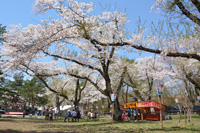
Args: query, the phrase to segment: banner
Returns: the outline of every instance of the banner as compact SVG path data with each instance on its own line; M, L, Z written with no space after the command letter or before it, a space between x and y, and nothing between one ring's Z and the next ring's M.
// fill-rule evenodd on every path
M134 108L137 107L137 102L133 103L128 103L124 105L125 110L126 109L130 107L130 108Z
M130 107L131 108L137 108L135 107L141 108L150 107L154 107L159 109L160 107L160 103L159 102L151 101L147 101L143 102L140 102L128 103L124 105L124 108L127 109ZM166 106L167 105L162 104L162 110L164 110Z

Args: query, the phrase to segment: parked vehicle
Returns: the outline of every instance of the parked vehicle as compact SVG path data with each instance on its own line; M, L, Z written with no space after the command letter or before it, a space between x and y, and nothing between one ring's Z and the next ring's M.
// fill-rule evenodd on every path
M193 108L193 113L198 114L200 114L200 105L194 105Z
M165 113L168 114L179 114L180 112L179 107L176 105L170 105L165 108ZM185 110L181 109L181 113L184 113L184 111Z
M5 114L5 111L1 109L0 110L0 114Z

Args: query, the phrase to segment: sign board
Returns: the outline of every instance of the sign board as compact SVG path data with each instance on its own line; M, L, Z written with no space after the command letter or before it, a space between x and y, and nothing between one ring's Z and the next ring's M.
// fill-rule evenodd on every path
M177 104L179 102L177 98L176 97L175 101Z
M90 104L90 99L87 99L87 104Z
M163 94L164 86L163 84L159 84L155 85L155 86L157 90L157 94L159 95L162 95Z
M198 101L200 102L200 96L197 96Z
M109 95L111 96L111 100L113 103L116 99L116 97L117 95L113 93L114 94Z
M133 108L138 107L137 103L138 104L137 102L133 103L126 103L124 106L124 108L130 108L128 107Z

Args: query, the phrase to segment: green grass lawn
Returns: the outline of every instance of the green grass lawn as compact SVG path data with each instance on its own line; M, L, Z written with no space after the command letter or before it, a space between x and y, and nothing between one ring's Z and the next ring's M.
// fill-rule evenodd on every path
M157 133L164 132L181 132L185 133L192 132L200 132L200 115L193 115L192 118L192 124L190 123L185 124L185 122L183 117L182 115L181 123L178 123L178 115L174 115L172 120L164 120L163 123L163 129L160 129L160 121L143 121L133 122L135 121L127 122L128 121L120 122L115 122L111 125L111 119L110 117L106 118L103 118L99 120L94 120L87 122L87 120L86 119L82 119L78 122L63 122L63 119L54 120L53 122L47 121L43 119L24 119L4 118L0 118L0 133L4 133L14 132L19 133L23 132L27 133L34 132L50 132L48 133L55 132L59 133L66 132L80 132L87 133L92 132L90 133L97 132L101 133L107 132L105 133L114 132L159 132Z

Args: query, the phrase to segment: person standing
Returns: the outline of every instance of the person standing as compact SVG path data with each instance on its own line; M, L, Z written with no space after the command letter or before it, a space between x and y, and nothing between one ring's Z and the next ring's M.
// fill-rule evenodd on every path
M73 109L72 116L72 121L75 121L76 123L77 114L78 113L74 110Z
M37 113L38 115L37 108L35 108L35 113L34 111L35 117L36 119L37 117Z
M137 117L138 113L136 107L134 110L134 119L136 123L137 121Z
M50 122L51 121L53 121L53 110L51 109L49 113Z
M49 118L49 109L46 109L45 114L45 120L48 120Z
M129 106L128 111L128 121L130 121L131 117L131 112L132 112Z
M55 119L58 118L59 114L59 110L57 109L55 112Z
M24 109L23 112L23 119L25 117L26 113L26 109Z
M91 111L89 111L88 114L87 113L89 120L91 117Z
M76 116L78 122L80 118L80 113L78 105L77 107L76 105L75 110L77 114L77 118Z

